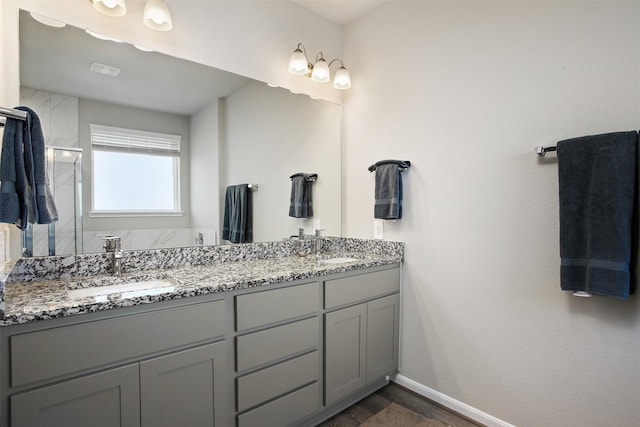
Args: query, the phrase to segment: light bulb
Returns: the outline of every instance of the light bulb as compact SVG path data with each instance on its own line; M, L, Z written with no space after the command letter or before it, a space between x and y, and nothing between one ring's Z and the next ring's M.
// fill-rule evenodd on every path
M305 75L308 71L308 62L306 57L302 50L296 49L290 58L289 63L289 73L296 75Z
M90 0L93 4L94 8L100 12L108 16L118 17L126 14L126 7L125 0Z
M328 65L324 59L320 58L314 66L311 78L314 82L325 83L330 80L330 73Z
M351 88L351 80L350 75L345 67L343 65L336 73L333 84L334 88L341 90L345 90Z
M168 31L172 29L172 19L168 8L163 0L147 0L144 8L143 17L143 21L144 25L151 29L159 31Z

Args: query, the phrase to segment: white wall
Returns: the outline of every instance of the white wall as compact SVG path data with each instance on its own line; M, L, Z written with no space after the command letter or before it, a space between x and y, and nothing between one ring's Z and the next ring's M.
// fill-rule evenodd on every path
M344 113L345 156L344 229L346 236L372 237L374 179L365 168L383 157L411 160L413 165L405 177L405 218L385 224L385 238L407 242L404 274L400 373L410 379L517 426L633 426L640 421L640 306L637 295L626 301L602 297L581 300L559 290L557 163L539 161L533 150L536 145L551 145L563 138L640 127L640 2L405 2L388 3L345 28L345 57L354 80L352 90L345 96Z

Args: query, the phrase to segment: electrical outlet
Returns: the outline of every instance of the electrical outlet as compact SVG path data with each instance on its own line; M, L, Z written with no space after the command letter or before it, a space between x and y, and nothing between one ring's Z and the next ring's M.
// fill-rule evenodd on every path
M384 221L379 219L375 219L373 225L373 235L374 239L383 239L384 237Z

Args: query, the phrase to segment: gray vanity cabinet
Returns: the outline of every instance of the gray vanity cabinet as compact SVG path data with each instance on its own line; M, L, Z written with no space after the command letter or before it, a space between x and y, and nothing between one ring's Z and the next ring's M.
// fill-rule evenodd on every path
M140 362L141 427L210 426L226 426L225 412L226 392L226 342L219 342Z
M384 376L397 372L398 356L400 267L394 264L265 286L116 309L0 328L0 426L17 427L33 426L152 427L201 426L256 427L316 425L387 384Z
M327 311L324 316L325 326L325 404L328 405L396 371L398 366L399 322L399 269L391 269L327 281L325 285L325 307Z
M320 409L320 389L321 367L319 351L321 325L319 319L320 286L318 282L297 285L236 296L236 361L237 427L286 426Z
M355 391L366 385L366 339L367 311L366 303L325 314L325 357L326 361L325 386L325 404L330 404L342 397Z
M225 426L226 349L224 341L182 351L99 373L82 377L11 396L11 412L12 426L43 426L77 427L119 426L166 427L185 426Z
M21 326L3 329L3 349L7 347L10 372L7 391L2 394L9 397L11 426L61 426L138 426L149 427L186 425L193 426L228 426L228 411L226 323L226 300L206 301L187 304L169 302L164 308L145 306L133 307L121 313L115 310L48 323Z
M29 426L84 427L88 425L96 427L111 427L116 426L135 427L140 425L140 415L138 369L137 364L133 364L30 391L14 395L10 398L11 412L11 425L15 427Z

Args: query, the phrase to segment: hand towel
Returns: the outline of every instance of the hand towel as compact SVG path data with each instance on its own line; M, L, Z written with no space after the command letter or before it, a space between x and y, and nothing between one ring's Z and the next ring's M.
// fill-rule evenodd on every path
M317 178L317 174L296 173L290 177L291 181L291 192L289 214L290 217L301 218L308 218L313 216L313 204L312 187L313 183Z
M29 223L48 224L58 220L57 210L49 186L46 170L44 139L38 115L29 107L20 106L15 109L27 112L26 121L8 118L6 123L3 137L2 156L0 160L0 222L13 223L23 230Z
M16 108L27 112L27 126L24 138L25 158L25 167L29 184L31 188L31 199L30 204L33 208L32 223L47 224L57 221L58 217L57 209L50 188L46 169L45 146L44 137L41 126L40 120L35 111L28 107L21 106Z
M240 185L227 186L225 196L225 203L223 219L223 226L222 239L227 240L233 243L243 243L252 242L252 196L248 184L240 184Z
M26 122L19 119L7 118L3 135L2 152L0 162L0 222L16 224L21 229L27 228L28 220L28 202L30 198L24 162L23 145Z
M401 219L402 215L402 185L401 168L409 167L410 163L406 161L390 160L385 160L376 163L368 168L369 171L375 171L375 193L374 218L381 219Z
M632 235L632 219L634 213L638 134L634 131L587 136L557 142L560 214L561 289L571 291L627 298L630 293L630 270Z

